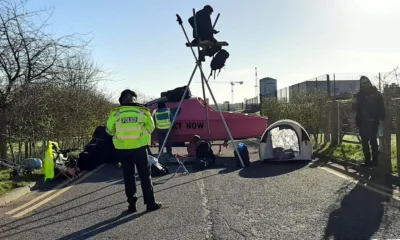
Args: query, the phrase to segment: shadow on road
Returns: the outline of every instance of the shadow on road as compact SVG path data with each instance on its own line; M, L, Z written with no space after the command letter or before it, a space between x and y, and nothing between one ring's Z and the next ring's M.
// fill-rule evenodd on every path
M384 203L390 201L390 197L375 192L357 184L349 193L348 189L355 185L350 182L339 191L339 197L341 198L340 207L330 212L323 240L334 239L371 239L375 233L379 230L385 212ZM380 176L376 173L372 172L365 172L362 177L379 182L385 177ZM387 193L391 195L392 191Z
M105 232L135 219L138 218L143 215L147 213L146 212L142 212L137 214L130 214L126 212L124 212L120 215L111 219L103 221L85 229L79 231L57 239L58 240L79 239L87 239L95 236L101 233Z
M95 203L97 201L122 192L125 190L123 189L110 194L93 199L89 202L72 207L67 210L63 210L53 213L48 211L66 204L64 203L60 204L30 215L26 217L1 225L0 227L7 227L6 230L1 231L0 235L0 239L5 239L9 237L30 231L34 231L42 227L47 227L54 224L66 221L77 218L114 207L122 204L126 204L126 200L104 207L91 211L85 213L81 213L72 217L65 218L55 221L48 222L40 225L29 228L24 229L19 231L15 233L7 233L13 230L17 230L21 228L27 227L30 223L37 223L38 221L47 220L52 217L62 214L75 209L84 209L84 205L91 204ZM139 215L135 214L132 218L117 220L124 216L119 216L115 218L105 221L101 223L97 224L97 228L102 227L100 225L104 226L101 231L96 233L97 234L104 232L112 228L127 222L143 214ZM208 176L207 176L171 186L161 189L154 191L157 193L182 186L190 183L215 176L219 174L213 174ZM34 216L45 212L50 212L47 215L39 217L34 217ZM84 197L82 196L76 198L67 202L71 202L78 199ZM93 226L86 230L89 231L96 229ZM24 221L29 218L33 219L29 221ZM11 227L10 225L15 224L15 223L19 224ZM111 185L106 185L103 189L110 186ZM86 196L94 192L83 195ZM139 199L143 197L140 195ZM8 235L1 235L6 233ZM117 221L117 224L113 222ZM95 191L102 190L100 189Z
M119 168L117 164L106 164L100 169L96 172L101 174L94 174L85 179L84 181L77 184L77 185L81 184L90 183L97 183L101 182L106 183L113 182L122 179L122 172ZM46 192L53 189L59 185L68 182L68 179L64 176L60 175L59 177L50 181L45 182L42 180L38 181L34 187L32 187L31 191ZM84 177L84 175L89 174L94 170L83 173L80 177ZM74 180L66 185L74 184L79 178Z
M95 210L80 214L79 215L61 219L59 220L53 221L29 228L22 230L19 231L15 233L11 233L7 235L0 235L1 240L2 239L6 239L9 237L17 235L25 232L34 231L40 228L49 226L58 223L74 219L97 212L99 211L108 209L117 206L121 204L126 203L126 201L122 201L115 204L110 205L102 208L99 208ZM27 223L22 224L15 227L10 227L6 230L2 231L1 234L6 233L12 230L15 230L21 227L27 226ZM40 220L46 219L56 214L52 215L44 217L44 218L35 219L34 221L28 222L29 223L34 223ZM62 214L61 212L57 214Z
M244 178L264 178L276 176L289 173L300 169L308 165L310 161L296 161L274 162L269 162L265 163L259 160L251 163L251 165L247 167L240 170L238 175Z

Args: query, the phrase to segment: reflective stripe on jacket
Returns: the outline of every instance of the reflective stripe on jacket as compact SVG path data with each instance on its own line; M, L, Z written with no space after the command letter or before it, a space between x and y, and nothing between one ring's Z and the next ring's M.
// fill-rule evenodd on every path
M169 108L165 108L167 109L161 109L157 110L155 114L156 126L157 129L169 129L171 126L171 112Z
M112 110L109 118L107 122L107 133L113 136L113 143L116 149L134 149L142 147L150 144L151 134L155 128L153 120L148 109L143 108L135 106L122 106Z

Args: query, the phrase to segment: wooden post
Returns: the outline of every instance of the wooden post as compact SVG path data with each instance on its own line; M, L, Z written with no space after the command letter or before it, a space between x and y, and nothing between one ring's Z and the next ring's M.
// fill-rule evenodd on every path
M382 143L380 150L379 160L380 164L380 169L381 173L386 174L388 174L392 172L391 151L391 135L392 119L392 115L389 110L388 112L389 100L389 96L387 96L391 94L384 94L385 108L387 109L386 114L385 120L383 123L383 136L384 137L380 138L380 143Z
M397 157L397 168L398 176L400 176L400 106L396 104L396 139Z
M329 109L324 113L326 113L326 117L324 121L325 123L322 129L323 131L324 140L323 143L326 144L330 141L330 133L331 135L330 126L332 121L331 120L332 113L331 109ZM331 104L330 102L329 105Z
M330 126L331 144L332 146L336 146L339 142L339 135L338 108L338 102L334 100L331 102L330 111Z

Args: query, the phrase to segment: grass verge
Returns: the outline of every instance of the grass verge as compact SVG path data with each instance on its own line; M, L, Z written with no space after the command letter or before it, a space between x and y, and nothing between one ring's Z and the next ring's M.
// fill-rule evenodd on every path
M43 179L43 175L41 170L38 170L34 171L32 175L22 175L22 174L13 179L10 178L10 173L13 171L8 169L6 170L1 170L0 173L0 197L13 190L17 188L22 187L27 185L31 182L35 182L39 181Z
M313 150L314 152L325 156L331 158L333 158L357 164L364 163L364 157L361 144L351 143L347 143L343 142L342 144L336 146L332 146L328 143L324 145L319 145L313 144ZM396 140L392 138L391 154L392 166L392 172L397 174L397 159ZM352 136L345 136L346 140L356 141L357 138Z

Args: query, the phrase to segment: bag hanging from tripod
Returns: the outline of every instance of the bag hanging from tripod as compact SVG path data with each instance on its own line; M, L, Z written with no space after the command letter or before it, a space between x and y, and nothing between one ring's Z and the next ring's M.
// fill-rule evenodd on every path
M211 77L214 72L214 80L215 78L215 73L218 69L219 70L218 75L216 76L218 76L221 70L225 65L226 60L228 59L230 55L226 50L222 49L213 57L213 58L210 64L211 71L210 75Z

